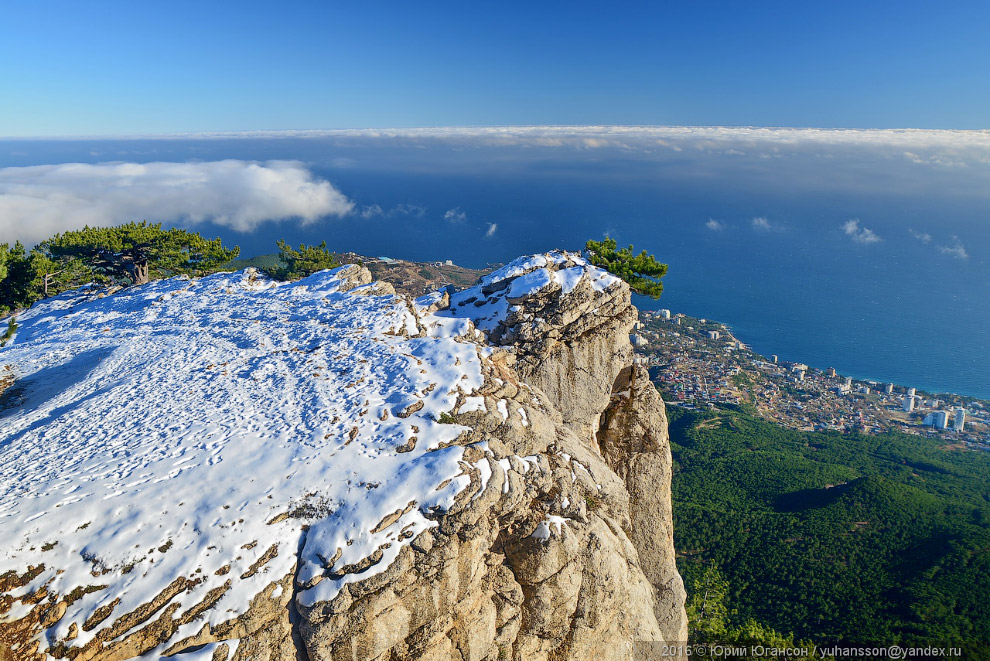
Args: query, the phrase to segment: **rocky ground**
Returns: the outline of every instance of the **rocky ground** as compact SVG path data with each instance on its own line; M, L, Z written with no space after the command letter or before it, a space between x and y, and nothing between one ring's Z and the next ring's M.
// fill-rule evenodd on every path
M663 405L643 368L634 364L629 335L637 316L626 284L571 254L556 252L517 260L457 293L438 292L413 300L354 264L292 284L277 285L250 273L147 285L105 298L65 296L22 315L19 333L0 354L0 363L14 365L24 404L4 414L0 451L6 467L0 514L10 535L0 550L0 651L3 659L120 659L178 654L187 659L630 659L638 641L685 641L684 591L675 568L670 510L670 456Z

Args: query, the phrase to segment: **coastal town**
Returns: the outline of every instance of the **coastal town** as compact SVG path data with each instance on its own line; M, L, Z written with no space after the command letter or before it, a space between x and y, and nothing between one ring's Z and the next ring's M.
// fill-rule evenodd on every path
M854 432L871 434L895 431L940 438L958 446L990 451L990 401L955 395L927 393L913 387L845 377L832 368L821 369L756 353L734 336L726 324L662 310L642 311L632 340L641 361L650 367L650 373L667 404L691 408L746 406L765 418L796 430Z

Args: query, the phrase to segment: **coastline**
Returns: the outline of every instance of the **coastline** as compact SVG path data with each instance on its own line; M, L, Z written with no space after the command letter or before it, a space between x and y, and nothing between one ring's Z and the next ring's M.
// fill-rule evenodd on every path
M840 365L847 363L841 356L833 362L805 355L799 350L789 348L786 341L787 333L764 332L747 326L745 322L727 322L719 320L716 322L726 328L755 353L768 357L776 353L783 361L804 363L818 370L825 370L833 366L840 375L851 377L857 381L870 382L881 384L893 383L896 388L914 388L919 392L935 396L964 398L982 402L990 406L990 386L982 390L963 387L959 388L952 385L941 386L922 375L917 378L905 378L904 375L884 378L877 375L879 371L868 369L840 369ZM656 312L669 306L664 302L654 301L636 294L634 302L641 312ZM915 368L907 371L925 372L926 365L915 360L904 360ZM680 312L692 318L706 318L710 321L717 320L690 312Z
M650 367L652 378L668 403L693 408L728 406L749 406L762 417L803 432L828 430L874 434L895 430L911 434L940 435L984 449L990 448L990 400L966 395L933 392L889 382L855 378L832 367L818 368L770 354L764 355L742 341L728 325L706 318L697 318L663 309L642 311L632 340L643 363Z
M924 379L917 379L909 383L891 379L882 379L872 375L866 375L841 369L838 363L830 365L816 364L801 357L793 358L787 357L783 354L777 354L782 361L808 364L811 368L821 371L834 367L838 376L850 377L855 381L874 383L880 385L893 384L896 389L915 388L917 393L937 397L953 397L982 402L990 408L990 392L978 394L950 389L944 389L924 383ZM765 353L755 345L738 336L732 324L721 322L717 322L727 327L734 336L748 346L752 351L765 357L773 354L773 352Z

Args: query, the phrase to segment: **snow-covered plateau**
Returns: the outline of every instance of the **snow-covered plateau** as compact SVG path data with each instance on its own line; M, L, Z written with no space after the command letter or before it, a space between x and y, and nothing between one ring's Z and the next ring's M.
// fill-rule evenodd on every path
M526 344L571 298L580 309L566 321L602 314L601 298L629 301L626 285L573 254L557 252L517 260L466 291L409 299L371 281L364 268L352 264L291 283L273 282L253 270L159 281L107 295L84 289L40 302L18 317L17 332L0 352L0 363L15 379L0 399L0 642L0 659L108 659L176 657L181 659L318 658L398 658L447 653L424 641L444 640L464 658L541 658L564 644L562 635L526 630L524 597L512 607L465 607L492 592L491 550L478 547L472 575L458 579L477 593L420 615L422 590L451 589L422 567L445 567L459 529L486 520L484 539L503 539L502 559L546 552L556 543L570 549L597 519L622 518L622 482L543 385L530 386L511 366L526 355L528 370L540 364ZM422 628L446 608L451 623L477 610L491 634L482 642ZM627 641L660 638L655 620L616 628ZM638 545L618 528L607 533L628 560ZM600 410L586 412L595 422L610 398L607 387ZM607 342L629 343L621 328ZM650 586L639 574L630 592ZM609 504L596 514L587 510L598 500ZM608 366L609 384L624 365ZM523 550L506 551L506 535Z

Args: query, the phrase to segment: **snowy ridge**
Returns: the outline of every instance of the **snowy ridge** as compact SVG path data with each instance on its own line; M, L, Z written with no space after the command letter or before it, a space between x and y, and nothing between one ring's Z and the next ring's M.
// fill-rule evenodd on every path
M585 282L593 292L604 292L612 289L620 283L620 279L604 270L594 266L580 254L560 250L520 258L483 277L478 285L455 293L451 295L449 309L439 311L437 315L472 320L476 328L489 334L503 323L513 321L522 310L515 303L538 294L559 292L566 297ZM528 315L524 321L540 324L543 320Z
M491 473L487 457L472 468L463 461L465 448L451 444L466 428L436 421L482 385L482 348L458 337L476 334L470 321L424 315L402 297L349 294L348 266L289 284L274 283L248 272L159 281L102 298L78 292L41 302L19 317L17 335L0 353L0 365L15 365L17 405L0 411L0 454L5 476L0 485L0 575L44 563L44 570L26 585L9 593L15 599L46 586L49 593L83 592L47 632L48 645L67 639L70 625L107 613L91 627L80 627L71 646L81 646L184 575L191 583L166 602L184 614L214 589L225 590L219 601L175 634L169 642L240 615L254 597L288 574L299 557L299 602L304 605L331 599L344 585L384 570L404 545L431 526L469 484L468 467Z

